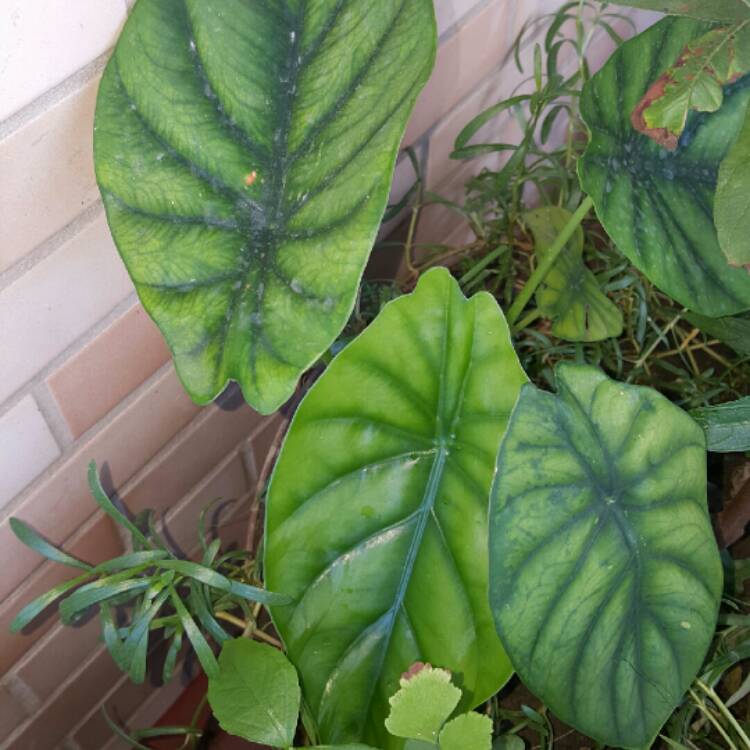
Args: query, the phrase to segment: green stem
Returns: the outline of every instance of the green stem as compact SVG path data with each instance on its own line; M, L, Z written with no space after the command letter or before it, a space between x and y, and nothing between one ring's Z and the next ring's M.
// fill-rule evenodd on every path
M711 700L720 712L730 724L742 741L745 748L750 748L750 739L736 720L734 716L714 690L698 678L695 682L699 687Z
M459 284L463 286L472 280L483 270L488 266L496 259L510 249L507 245L501 245L486 255L469 269L459 280Z
M518 318L538 287L545 278L564 248L593 206L593 200L587 196L561 232L536 269L529 278L510 308L506 316L509 325L513 327Z

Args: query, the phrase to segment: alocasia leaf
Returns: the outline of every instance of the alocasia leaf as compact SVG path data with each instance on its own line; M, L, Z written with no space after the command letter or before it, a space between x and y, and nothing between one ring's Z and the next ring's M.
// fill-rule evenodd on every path
M207 403L232 379L239 382L247 401L260 412L271 412L292 394L298 377L334 340L350 315L363 269L385 208L395 158L409 112L432 67L435 49L435 27L432 0L138 0L124 29L100 86L95 127L96 171L113 236L142 301L170 344L179 376L195 401Z
M462 709L474 707L497 691L512 673L497 637L487 599L487 506L496 453L509 415L525 377L511 344L507 325L495 300L485 292L467 300L447 271L438 268L423 275L414 293L389 303L370 327L337 356L305 398L294 418L272 477L267 503L265 569L267 586L296 598L294 606L272 608L273 619L301 676L303 690L325 743L361 741L389 750L403 744L386 732L384 722L402 673L417 661L437 664L462 677Z
M442 727L457 707L461 699L461 690L452 684L450 671L425 665L415 673L407 673L401 678L399 690L389 699L390 712L385 721L386 730L397 737L420 740L436 744Z
M746 114L744 124L735 142L720 167L714 207L714 214L720 246L731 265L742 266L750 273L750 114Z
M688 44L671 67L656 80L646 92L633 113L632 121L635 128L670 150L676 149L687 122L689 111L716 112L724 101L723 87L750 72L750 20L729 27L714 27Z
M641 9L656 11L668 14L681 15L707 20L720 21L740 21L750 18L750 7L745 0L612 0L618 5L623 5Z
M439 750L492 750L493 721L486 715L473 712L468 712L457 717L446 724L440 734L439 739Z
M232 734L250 741L287 749L293 742L298 720L301 696L296 670L282 652L275 648L247 638L239 638L224 642L219 659L219 673L209 679L208 697L211 708L223 729Z
M621 46L598 74L585 86L582 97L582 114L591 132L591 141L578 166L583 189L594 199L597 215L619 249L656 285L690 310L712 317L731 315L750 308L750 276L745 269L729 267L719 245L712 213L719 166L734 142L743 123L746 105L750 94L750 75L725 88L725 103L717 113L692 113L677 149L671 153L634 129L629 117L648 88L676 60L684 46L706 32L707 25L688 19L667 18Z
M524 386L500 450L490 512L490 598L502 641L523 683L560 718L603 744L630 748L647 748L694 678L713 638L722 588L722 568L707 509L706 456L704 434L691 417L654 390L617 383L592 366L563 364L557 367L557 395Z
M750 357L750 318L742 317L711 318L687 311L684 316L690 323L708 335L721 341L738 353Z
M691 414L705 431L708 450L714 452L750 452L750 397L746 397L733 402L692 410Z
M601 290L595 276L585 265L583 259L584 238L582 228L578 227L574 235L560 254L536 293L536 301L543 314L552 320L551 332L556 336L569 341L593 342L621 335L623 324L622 313ZM557 237L570 221L572 215L564 209L554 206L545 206L526 213L524 219L534 236L536 253L541 261Z

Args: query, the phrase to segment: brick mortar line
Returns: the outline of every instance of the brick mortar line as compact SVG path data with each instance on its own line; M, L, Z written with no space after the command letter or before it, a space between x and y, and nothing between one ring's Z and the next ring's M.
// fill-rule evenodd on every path
M27 124L54 107L69 96L76 93L102 72L112 52L112 47L107 50L73 73L70 76L41 94L35 99L0 122L0 141L6 139Z

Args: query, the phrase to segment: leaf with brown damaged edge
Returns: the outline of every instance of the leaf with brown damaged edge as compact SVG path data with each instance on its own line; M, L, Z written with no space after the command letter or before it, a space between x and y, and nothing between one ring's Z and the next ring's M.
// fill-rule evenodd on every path
M732 26L712 28L703 35L686 46L675 63L657 79L640 100L631 117L633 127L669 150L676 150L690 111L715 112L721 107L724 98L723 87L750 72L750 20Z
M704 20L727 21L737 21L750 18L750 7L745 0L615 0L615 4L674 15L683 15Z
M686 46L676 63L650 88L636 110L645 125L647 135L652 131L665 131L668 148L676 149L678 139L684 130L689 110L712 112L718 110L723 102L723 86L736 80L750 70L750 20L731 27L715 28Z

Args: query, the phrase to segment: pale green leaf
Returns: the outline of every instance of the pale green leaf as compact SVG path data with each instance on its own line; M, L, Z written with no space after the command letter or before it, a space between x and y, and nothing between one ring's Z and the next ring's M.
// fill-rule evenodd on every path
M216 397L230 379L238 381L248 402L260 412L271 413L293 393L298 378L331 344L347 321L386 204L397 151L412 106L431 69L437 44L432 0L273 0L139 0L129 17L100 85L95 126L96 171L113 236L143 303L160 328L172 351L178 373L193 399L202 404Z
M439 735L439 750L492 750L492 736L493 724L491 719L486 715L473 712L468 712L457 717L446 724Z
M267 500L265 570L266 586L294 597L295 606L271 608L274 621L301 676L306 698L325 743L361 741L389 750L402 744L385 731L384 720L401 674L417 661L434 663L462 676L462 709L474 707L494 694L512 673L497 636L487 601L487 505L497 448L524 376L511 344L508 327L495 300L485 292L467 300L447 270L435 269L422 276L414 293L389 303L370 327L336 357L305 398L295 416L277 462Z
M491 601L499 632L522 682L560 719L603 744L629 748L647 748L681 699L701 666L714 633L722 589L722 568L707 509L706 457L704 436L692 418L654 390L617 383L592 366L565 364L557 367L557 396L525 385L514 411L500 451L490 510Z
M593 342L619 336L623 327L622 313L614 303L610 301L600 288L596 278L583 262L583 251L584 241L582 228L578 227L572 238L560 254L535 294L537 303L544 316L552 320L551 334L569 341ZM557 237L570 221L572 214L566 210L555 206L546 206L525 213L524 220L533 234L535 242L535 252L541 262Z
M270 646L245 638L239 638L224 643L219 659L219 670L216 676L209 679L208 697L212 711L225 731L252 742L276 747L287 748L293 743L300 707L300 690L297 674L293 666L282 652Z
M750 308L750 276L745 269L730 267L720 247L714 222L713 207L719 167L735 140L743 123L750 90L750 76L745 76L725 89L725 103L717 113L691 113L684 133L676 150L671 153L632 127L631 115L651 83L672 65L687 44L703 35L709 26L689 19L666 18L619 48L602 69L583 89L581 112L591 132L591 141L578 166L583 189L593 198L598 217L620 251L658 287L687 308L710 317L729 316Z
M425 665L418 672L402 677L399 690L389 699L390 713L385 722L386 729L392 734L399 737L436 743L441 729L456 708L461 698L461 691L451 683L451 675L448 671Z
M514 734L505 734L507 735L502 735L494 739L492 746L492 750L525 750L525 744L521 738Z

